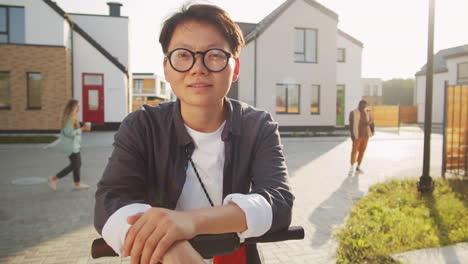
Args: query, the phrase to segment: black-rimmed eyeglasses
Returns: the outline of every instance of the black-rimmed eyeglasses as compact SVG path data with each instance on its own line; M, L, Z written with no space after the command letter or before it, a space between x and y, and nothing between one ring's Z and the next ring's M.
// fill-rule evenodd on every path
M167 53L166 56L168 58L169 62L173 69L179 72L187 72L192 68L195 63L197 54L201 54L203 65L211 72L219 72L224 70L228 64L229 59L232 55L230 53L220 49L210 49L203 52L198 51L194 52L184 48L177 48Z

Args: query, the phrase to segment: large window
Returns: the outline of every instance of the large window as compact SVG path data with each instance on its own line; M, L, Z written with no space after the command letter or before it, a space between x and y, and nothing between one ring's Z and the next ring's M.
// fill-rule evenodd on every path
M10 76L9 72L0 72L0 109L9 109L11 105L10 98Z
M337 51L337 62L346 62L346 49L344 48L338 48Z
M374 85L373 88L373 96L379 96L379 89L378 85Z
M320 114L320 85L312 85L311 90L311 96L310 113L313 114Z
M300 93L300 85L296 84L277 84L276 87L277 92L276 93L276 113L294 114L298 114L300 107L299 103Z
M28 109L41 109L41 87L42 77L41 73L27 73L27 97Z
M134 79L134 92L138 94L142 93L143 91L143 80L141 79Z
M369 84L366 84L364 88L364 94L362 95L366 96L370 96L371 95L370 86Z
M468 84L468 62L464 62L457 65L457 83L460 84Z
M24 43L25 35L25 29L24 8L19 7L0 6L0 43Z
M160 94L164 96L166 95L166 83L164 81L160 81Z
M295 28L295 39L294 60L297 62L306 62L317 63L317 29L307 29Z

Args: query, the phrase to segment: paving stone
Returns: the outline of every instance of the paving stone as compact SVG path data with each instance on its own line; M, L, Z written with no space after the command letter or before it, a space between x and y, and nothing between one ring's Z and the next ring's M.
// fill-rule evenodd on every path
M0 264L23 263L31 261L35 263L130 263L128 258L105 258L94 260L90 257L90 247L92 240L100 236L93 228L94 196L97 182L100 178L112 150L113 132L92 132L83 134L82 161L82 181L92 186L87 191L74 191L71 175L59 181L57 192L52 192L46 184L20 185L10 184L14 179L37 177L45 179L62 169L68 162L68 158L64 155L60 146L43 150L42 145L0 145L0 215ZM395 177L419 177L422 170L423 138L421 133L390 133L378 132L376 137L370 140L363 164L364 174L349 174L349 157L352 143L347 137L319 138L286 138L282 140L291 178L290 182L296 197L293 213L292 225L302 225L305 229L306 239L299 241L292 241L259 245L266 264L289 263L333 263L337 242L333 237L337 227L342 226L351 208L366 192L370 185ZM433 133L431 153L431 172L439 176L442 153L442 136Z

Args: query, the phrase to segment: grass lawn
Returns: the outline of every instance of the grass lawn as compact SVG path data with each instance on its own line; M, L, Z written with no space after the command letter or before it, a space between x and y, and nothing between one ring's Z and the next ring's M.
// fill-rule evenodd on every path
M38 135L33 135L35 136L0 136L0 144L45 144L50 143L54 141L58 138L57 136L53 136L47 135L42 136Z
M396 180L375 185L370 188L369 193L358 202L352 210L345 226L336 235L339 240L339 245L337 251L337 263L343 264L352 263L364 264L369 263L397 263L390 258L391 254L424 248L440 247L461 242L468 242L468 181L458 180L448 180L438 179L435 183L435 191L431 194L419 194L416 187L417 180Z

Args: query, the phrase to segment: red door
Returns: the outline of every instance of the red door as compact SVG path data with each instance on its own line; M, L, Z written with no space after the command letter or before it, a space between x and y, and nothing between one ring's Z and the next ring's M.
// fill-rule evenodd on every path
M103 87L104 83L103 74L87 73L82 73L83 93L83 101L82 105L83 117L83 122L90 122L93 124L104 124L104 98Z

